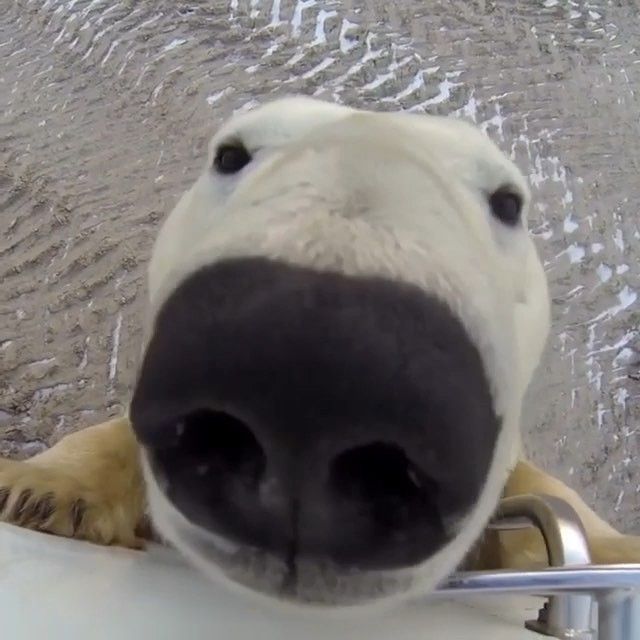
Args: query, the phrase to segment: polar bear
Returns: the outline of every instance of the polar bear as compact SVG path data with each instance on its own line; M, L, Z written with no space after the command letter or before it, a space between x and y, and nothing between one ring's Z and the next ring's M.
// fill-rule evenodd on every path
M545 561L545 547L532 531L482 535L501 497L530 493L554 494L568 501L584 520L593 559L600 563L640 560L640 545L635 537L621 535L591 511L576 493L523 459L519 426L523 397L540 358L549 330L549 299L544 272L526 227L530 196L524 177L487 137L471 124L445 117L357 110L304 97L289 97L233 117L213 137L202 174L176 205L159 232L149 266L149 299L146 338L128 415L67 436L51 449L25 462L0 460L0 511L2 520L55 534L132 547L144 546L143 526L148 511L156 531L208 575L235 588L282 602L340 607L394 601L431 590L464 561L476 568L525 566Z

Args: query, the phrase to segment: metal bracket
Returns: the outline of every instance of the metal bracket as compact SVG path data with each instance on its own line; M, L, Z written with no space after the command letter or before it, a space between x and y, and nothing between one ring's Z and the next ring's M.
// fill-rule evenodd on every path
M640 564L592 566L585 531L580 518L570 505L556 497L540 495L525 495L502 500L496 518L489 526L499 530L537 527L545 540L550 568L529 571L486 571L455 573L437 590L435 595L453 596L470 595L523 594L543 596L548 598L537 619L525 622L525 626L532 631L564 640L640 640Z
M535 526L541 533L545 542L550 566L587 566L592 563L586 535L583 525L576 511L566 502L553 496L532 494L506 498L501 501L493 527L499 529L514 528L514 518L519 520L521 526ZM538 619L525 621L526 628L548 636L552 636L560 639L593 640L595 631L592 625L593 615L593 599L591 595L583 594L565 594L551 597L539 611Z
M640 636L640 564L576 567L559 567L530 571L480 571L454 574L436 591L437 595L445 596L519 594L555 596L562 595L588 595L596 599L598 619L594 640L638 640Z

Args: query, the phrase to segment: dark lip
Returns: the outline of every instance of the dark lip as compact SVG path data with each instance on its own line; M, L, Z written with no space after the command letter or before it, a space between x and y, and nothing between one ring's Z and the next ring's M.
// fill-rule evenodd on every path
M300 564L312 560L301 560L293 556L284 561L268 552L245 545L238 545L232 554L227 554L213 539L207 539L211 533L188 520L188 529L182 529L178 535L184 545L206 559L206 562L217 567L226 579L256 595L267 598L275 603L295 605L296 608L304 607L311 611L333 610L370 605L388 598L408 591L408 586L381 588L379 584L371 593L345 599L335 598L336 590L332 587L327 587L319 592L325 596L314 596L304 592L300 579ZM233 557L244 554L255 554L263 560L272 560L283 564L284 570L279 580L271 584L262 581L259 575L244 574L247 579L242 579L234 570L243 561ZM323 563L336 578L351 580L365 580L376 575L382 578L390 573L386 571L369 572L365 571L343 570L329 562ZM158 487L165 499L171 502L164 492ZM161 540L163 535L154 530ZM177 544L175 550L180 551ZM397 573L403 573L406 569Z
M168 493L162 470L158 466L152 449L144 447L145 456L156 487L175 512L180 514L189 526L181 530L179 534L189 547L196 550L209 563L214 564L231 580L256 592L278 599L282 598L294 602L303 602L307 599L299 597L300 577L300 566L306 564L326 567L333 577L341 580L362 579L374 576L389 576L412 570L413 566L368 569L364 567L344 567L328 558L299 557L298 542L295 537L290 538L282 549L281 553L242 542L228 539L221 533L191 518L178 507ZM240 557L249 555L277 563L282 567L278 580L267 590L255 587L234 577L234 565L239 566L242 560L237 565L234 556ZM374 596L367 600L374 601L385 597L384 592L379 598ZM156 531L157 539L161 537L162 533ZM225 543L229 544L229 549L224 548Z

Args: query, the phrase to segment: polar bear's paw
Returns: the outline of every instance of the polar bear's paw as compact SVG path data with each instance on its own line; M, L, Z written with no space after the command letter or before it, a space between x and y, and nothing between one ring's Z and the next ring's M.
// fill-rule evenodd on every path
M146 509L145 485L139 461L139 450L127 418L116 418L65 436L51 448L26 461L0 460L0 521L61 536L82 539L102 545L117 545L132 548L142 548L150 528L144 514Z
M29 461L0 460L0 521L35 530L66 537L82 539L102 545L116 545L139 549L144 547L139 520L126 503L118 499L114 500L106 486L103 491L94 483L88 484L59 468L35 464Z

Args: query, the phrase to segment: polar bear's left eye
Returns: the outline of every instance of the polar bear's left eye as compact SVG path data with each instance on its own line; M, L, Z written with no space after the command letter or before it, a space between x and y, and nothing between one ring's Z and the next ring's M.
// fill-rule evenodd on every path
M231 142L220 145L217 149L213 164L216 171L221 174L234 174L238 172L251 162L252 158L250 154L243 144L239 142Z
M514 226L520 221L523 203L520 195L505 187L501 187L489 196L489 203L492 212L495 217L505 224L510 226Z

